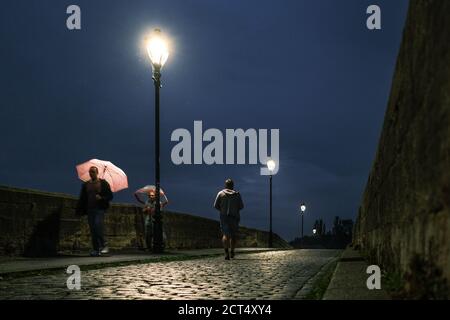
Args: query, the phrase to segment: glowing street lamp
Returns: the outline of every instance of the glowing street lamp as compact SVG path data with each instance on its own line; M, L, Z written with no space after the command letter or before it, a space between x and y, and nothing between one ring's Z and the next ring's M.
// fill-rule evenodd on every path
M155 29L151 36L148 40L146 45L148 54L152 63L153 69L161 69L167 61L169 54L167 41L162 37L160 29Z
M303 214L306 209L306 206L303 202L300 206L300 209Z
M268 160L267 163L268 170L272 173L276 166L276 164L274 160Z
M148 41L146 45L148 54L152 64L154 88L155 88L155 183L156 191L155 208L153 228L153 253L160 253L164 251L163 238L162 218L160 204L160 128L159 101L161 82L161 69L167 61L169 54L167 42L163 38L159 29L155 29Z
M276 166L276 164L274 160L268 160L267 162L267 166L270 173L270 222L269 241L269 248L272 248L273 244L273 240L272 223L272 173Z
M304 212L306 211L306 207L305 203L301 203L300 207L301 219L301 238L302 240L304 236L303 229L304 231L303 225L304 227Z

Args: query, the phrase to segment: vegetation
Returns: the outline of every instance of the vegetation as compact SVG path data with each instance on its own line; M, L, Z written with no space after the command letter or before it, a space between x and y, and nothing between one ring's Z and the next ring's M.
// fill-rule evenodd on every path
M321 300L326 291L331 280L333 274L338 262L338 258L336 260L326 266L322 273L317 277L312 285L312 288L310 292L306 295L305 299L310 300Z

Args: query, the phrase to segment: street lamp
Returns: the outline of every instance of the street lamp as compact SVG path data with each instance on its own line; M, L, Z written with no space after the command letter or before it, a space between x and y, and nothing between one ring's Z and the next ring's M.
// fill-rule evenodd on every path
M304 212L306 211L306 207L305 203L303 203L300 205L301 219L301 238L302 240L304 235L303 230L304 230L303 226L304 216Z
M272 173L276 166L276 164L274 160L268 160L267 162L267 166L270 173L270 222L269 241L269 248L272 248L273 244L273 240L272 223Z
M161 79L161 69L167 60L169 53L167 43L161 35L161 31L156 28L147 43L146 47L152 64L154 88L155 88L155 176L156 198L153 228L153 253L160 253L164 251L162 220L160 204L160 137L159 114L159 95L161 84L160 77Z

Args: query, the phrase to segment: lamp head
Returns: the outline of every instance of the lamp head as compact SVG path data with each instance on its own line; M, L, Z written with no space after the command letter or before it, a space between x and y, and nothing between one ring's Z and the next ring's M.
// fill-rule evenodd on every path
M275 161L273 160L268 160L267 163L268 170L271 172L275 169L276 165Z
M153 68L158 69L162 68L168 59L169 53L167 42L163 37L160 29L155 29L147 41L146 46L148 54L152 63Z
M300 205L300 209L302 213L304 213L306 209L306 205L303 203Z

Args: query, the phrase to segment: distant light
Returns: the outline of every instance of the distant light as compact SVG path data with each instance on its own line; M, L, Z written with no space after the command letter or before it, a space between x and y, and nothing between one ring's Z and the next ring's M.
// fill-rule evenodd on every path
M275 161L273 160L268 160L267 162L267 166L269 171L273 171L275 169L276 165Z
M300 209L302 213L306 211L306 205L305 204L301 204L300 207Z
M315 229L313 229L313 234L316 234L317 230Z
M146 44L148 54L154 67L158 68L162 68L168 59L169 53L167 41L162 37L160 29L155 29Z

